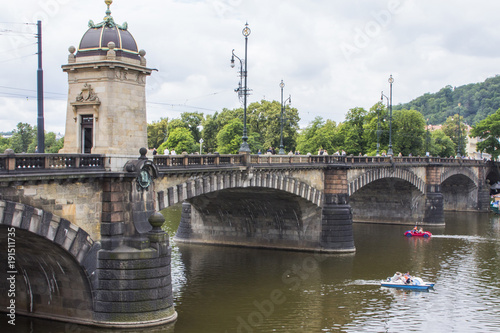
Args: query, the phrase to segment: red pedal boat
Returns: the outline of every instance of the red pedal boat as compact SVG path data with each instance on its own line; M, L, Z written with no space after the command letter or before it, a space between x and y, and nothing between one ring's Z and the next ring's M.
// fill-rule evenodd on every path
M427 231L409 230L407 231L406 231L404 235L407 237L423 237L427 238L432 236L432 233L431 233Z

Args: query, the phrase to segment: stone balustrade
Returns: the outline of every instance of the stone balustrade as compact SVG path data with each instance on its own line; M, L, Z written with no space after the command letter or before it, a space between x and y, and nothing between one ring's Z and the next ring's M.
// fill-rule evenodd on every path
M234 167L248 165L279 165L288 164L292 165L341 164L353 166L371 164L439 164L477 166L487 163L482 160L418 156L414 157L368 156L307 155L251 155L247 157L243 155L222 155L218 154L204 155L182 154L184 155L158 155L154 157L154 161L160 170L181 168L212 167ZM14 174L29 173L34 171L43 172L65 171L70 172L102 171L110 169L106 165L112 165L113 156L90 154L26 154L0 154L0 174Z
M65 170L69 171L76 170L79 172L86 170L104 170L104 155L84 154L0 154L0 174L5 173L21 173L37 171L60 171Z

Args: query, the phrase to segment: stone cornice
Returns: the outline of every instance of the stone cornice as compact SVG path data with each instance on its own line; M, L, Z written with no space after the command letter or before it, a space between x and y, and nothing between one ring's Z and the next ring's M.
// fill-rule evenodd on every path
M155 69L145 67L138 64L134 64L126 62L114 60L94 60L96 61L82 62L77 62L69 64L63 65L61 66L64 72L75 71L75 70L92 68L97 69L101 67L106 67L112 69L117 68L121 68L127 70L134 70L142 73L148 75L150 75Z

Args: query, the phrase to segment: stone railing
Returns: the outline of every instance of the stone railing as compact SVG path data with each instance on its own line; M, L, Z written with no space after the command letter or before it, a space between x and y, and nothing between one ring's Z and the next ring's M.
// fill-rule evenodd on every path
M240 166L244 165L244 155L222 155L218 154L210 155L191 155L185 154L183 155L156 155L154 158L154 162L160 170L163 169L177 168L200 167L211 167L234 166Z
M379 156L359 156L319 155L251 155L251 164L337 164L361 165L368 164L390 163L399 164L430 164L428 163L467 165L482 165L486 162L482 160L448 158L419 156L415 157L401 157Z
M0 154L0 174L5 173L43 172L62 171L75 171L82 172L90 170L104 170L104 155L82 154Z
M264 166L279 165L326 165L331 164L357 166L380 164L441 164L475 166L484 165L486 161L480 160L451 158L427 157L354 156L322 155L222 155L218 154L210 155L185 154L183 155L155 155L154 161L160 170L168 170L192 168L235 167L247 165L260 165ZM57 171L66 172L75 171L79 172L98 171L122 171L122 163L114 169L108 166L113 161L113 156L109 156L89 154L0 154L0 174L20 173L37 171L42 172L53 172Z

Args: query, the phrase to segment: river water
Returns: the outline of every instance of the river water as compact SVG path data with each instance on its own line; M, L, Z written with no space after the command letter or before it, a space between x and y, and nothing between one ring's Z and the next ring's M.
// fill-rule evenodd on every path
M377 332L498 332L500 328L500 217L492 214L458 213L446 213L446 227L427 227L434 235L429 239L407 238L402 235L408 226L373 224L354 224L354 233L356 250L355 254L331 255L284 251L176 244L173 242L172 268L175 306L179 316L175 324L141 330L117 330L112 332L166 332L170 333L213 332ZM380 281L397 271L406 272L435 283L434 289L426 292L404 291L380 287ZM19 332L93 332L97 329L48 321L19 318ZM165 227L171 236L175 233L180 219L180 207L173 207L163 212L167 220Z

